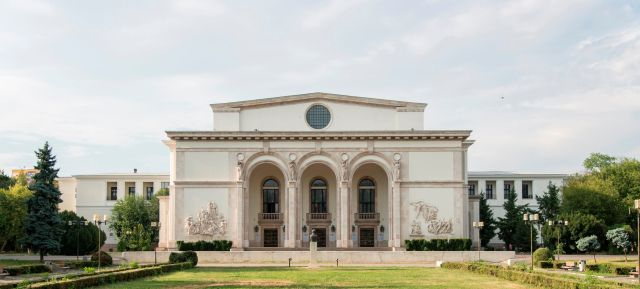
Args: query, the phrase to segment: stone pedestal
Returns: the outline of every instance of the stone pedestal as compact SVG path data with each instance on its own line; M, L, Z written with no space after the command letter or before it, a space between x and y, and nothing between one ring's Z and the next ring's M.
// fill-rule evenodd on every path
M316 268L318 267L317 262L317 242L311 241L309 247L310 248L309 255L309 263L308 267L311 268Z

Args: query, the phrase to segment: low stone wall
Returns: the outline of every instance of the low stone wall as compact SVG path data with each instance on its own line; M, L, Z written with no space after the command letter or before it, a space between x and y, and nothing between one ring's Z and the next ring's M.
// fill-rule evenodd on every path
M318 251L316 254L318 263L335 264L337 258L341 264L408 264L435 263L436 261L457 262L478 261L478 251L351 251ZM309 251L197 251L199 264L284 264L288 263L288 259L292 257L292 264L307 264L309 260ZM516 257L514 251L480 251L480 260L492 262L502 262ZM154 263L154 252L122 252L122 258L127 262ZM160 250L157 254L157 262L168 262L170 252Z

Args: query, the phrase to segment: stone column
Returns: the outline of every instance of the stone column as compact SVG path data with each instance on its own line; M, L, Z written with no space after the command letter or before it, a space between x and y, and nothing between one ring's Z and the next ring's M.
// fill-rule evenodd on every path
M287 210L287 220L285 221L286 227L286 232L287 238L285 244L286 248L296 248L296 234L298 227L298 219L297 212L298 204L297 183L294 181L290 181L287 188L288 199Z
M351 227L349 215L349 183L346 181L342 181L340 184L337 210L338 214L337 222L338 224L338 230L339 234L338 239L336 246L339 248L348 248L351 235L350 234L350 229Z
M161 249L168 249L168 234L167 234L169 227L168 217L169 215L169 196L158 196L159 204L159 221L160 225L159 232L159 240L158 247Z
M232 247L233 246L234 250L241 250L245 247L244 241L245 237L244 218L244 181L238 181L235 190L235 196L234 200L236 205L235 207L234 214L236 223L235 226L235 234Z
M389 236L391 247L396 248L400 248L402 244L401 243L401 213L400 209L401 205L401 198L400 181L394 181L392 189L392 209L391 232Z

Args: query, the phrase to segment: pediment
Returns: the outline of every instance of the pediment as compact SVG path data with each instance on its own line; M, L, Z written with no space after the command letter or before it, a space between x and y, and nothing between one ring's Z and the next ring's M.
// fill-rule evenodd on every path
M317 92L312 93L302 94L259 99L225 103L211 104L211 107L214 112L231 111L238 111L247 108L266 106L279 105L289 103L312 101L324 101L344 102L357 104L390 107L396 108L401 110L420 111L424 111L427 104L423 103L409 102L372 98L336 94Z

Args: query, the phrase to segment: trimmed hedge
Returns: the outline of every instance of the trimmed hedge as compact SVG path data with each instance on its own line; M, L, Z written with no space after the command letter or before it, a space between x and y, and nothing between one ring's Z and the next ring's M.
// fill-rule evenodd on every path
M232 246L232 241L224 240L216 240L212 241L206 241L188 242L178 241L177 246L179 251L229 251Z
M537 263L537 267L542 268L546 268L546 269L550 268L554 268L554 262L552 261L540 261Z
M29 265L11 266L5 267L4 270L11 276L15 276L23 274L30 274L47 272L51 272L51 271L50 267L43 264L32 264L34 265Z
M608 263L602 263L598 264L590 264L585 267L586 271L588 271L600 273L604 273L620 275L629 275L631 271L635 270L635 265L632 264L628 265L619 265Z
M101 253L97 252L93 253L91 257L91 261L98 262L98 258L100 258L100 262L99 260L101 266L109 266L113 264L113 261L111 256L107 253L103 251L99 252Z
M465 238L461 239L435 239L427 240L423 239L405 240L405 247L407 251L469 251L471 247L471 239Z
M64 266L65 266L76 269L81 269L87 267L98 267L98 262L96 261L64 261Z
M75 279L55 282L51 283L38 283L30 285L30 288L55 289L65 289L72 288L76 289L83 288L105 284L128 281L140 278L181 270L193 268L193 265L189 262L184 262L186 263L169 264L143 268L127 270L117 272L80 277Z
M600 289L627 288L636 288L629 284L620 282L610 282L594 281L593 283L585 284L586 280L582 280L556 274L547 274L536 272L521 271L516 268L507 268L499 266L479 263L464 263L452 262L443 264L442 268L458 270L464 270L497 277L503 279L532 285L543 288L552 289L577 289L581 288Z
M548 248L537 248L533 253L533 260L534 264L537 264L542 261L551 261L555 258L553 258L553 254L551 252Z
M181 253L177 252L171 252L169 256L169 263L176 263L189 262L196 266L198 262L198 257L196 252L192 251L186 251Z

